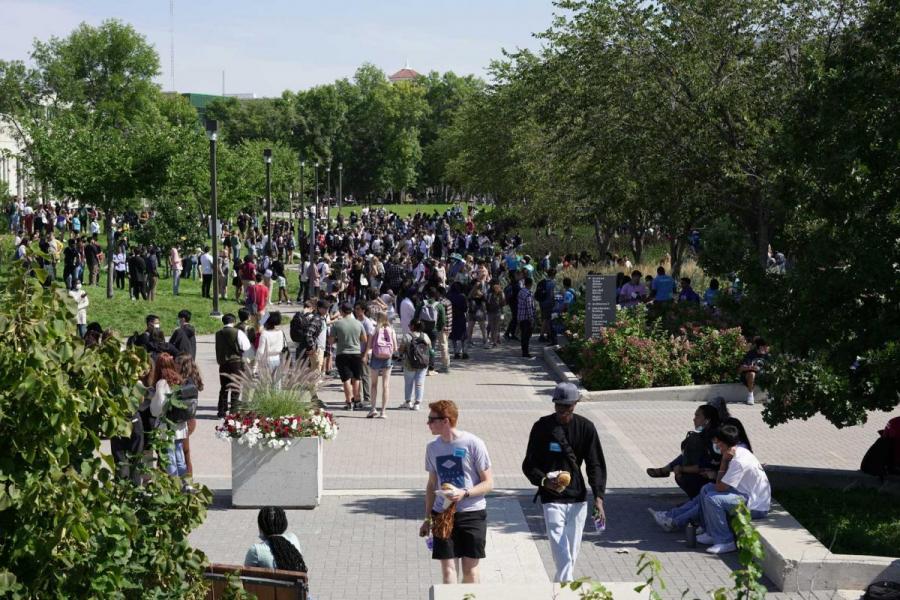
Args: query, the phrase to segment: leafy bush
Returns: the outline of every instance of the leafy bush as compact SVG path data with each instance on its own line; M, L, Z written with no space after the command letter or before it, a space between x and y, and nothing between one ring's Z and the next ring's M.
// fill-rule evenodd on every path
M745 341L740 328L718 329L708 325L698 325L688 322L678 327L674 334L667 329L675 328L671 316L680 314L674 310L663 318L649 315L647 307L642 305L638 307L618 310L616 324L605 329L597 339L585 340L579 332L568 329L569 344L562 350L562 358L580 374L584 386L590 390L625 389L729 382L735 380L737 367L745 351ZM567 325L583 327L583 318L577 314L568 316ZM695 317L693 310L684 312Z
M121 341L112 337L97 348L87 349L75 333L74 312L64 291L58 287L42 288L38 283L46 274L28 277L16 266L0 296L0 377L0 532L0 596L19 598L201 598L206 588L201 576L206 557L188 544L188 533L202 522L211 495L204 487L196 494L182 494L180 481L154 469L147 484L138 488L128 480L115 478L111 457L101 454L101 438L129 434L132 415L142 395L136 381L147 368L145 355L121 348Z

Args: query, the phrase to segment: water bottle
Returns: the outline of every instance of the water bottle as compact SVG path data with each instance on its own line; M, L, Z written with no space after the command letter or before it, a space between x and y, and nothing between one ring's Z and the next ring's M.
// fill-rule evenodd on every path
M430 534L426 537L425 542L425 544L428 551L432 551L433 549L433 536L434 535Z
M696 527L693 522L689 522L686 527L685 531L686 537L686 543L687 547L691 548L695 548L697 544L697 538Z

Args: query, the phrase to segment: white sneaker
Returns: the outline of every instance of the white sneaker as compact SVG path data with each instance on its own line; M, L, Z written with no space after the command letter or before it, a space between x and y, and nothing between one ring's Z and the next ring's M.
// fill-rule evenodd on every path
M647 508L656 523L666 532L671 532L675 530L675 526L673 520L667 515L665 511L657 511L651 508Z
M408 401L400 405L400 408L403 409L412 409L412 403Z
M754 405L755 403L754 394L751 391L744 402L748 405Z
M702 535L697 535L696 540L698 543L706 545L713 545L714 541L712 537L706 533L700 534Z
M729 543L712 545L706 551L712 554L723 554L737 551L736 543L732 542Z
M415 402L412 408L413 410L418 411L420 410L420 404L419 402Z

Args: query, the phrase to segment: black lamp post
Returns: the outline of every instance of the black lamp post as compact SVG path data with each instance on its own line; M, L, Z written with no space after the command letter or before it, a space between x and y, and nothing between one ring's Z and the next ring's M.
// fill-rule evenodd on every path
M327 191L325 197L325 201L329 212L328 225L330 230L330 201L332 197L331 178L331 167L330 163L326 166L327 180Z
M315 217L316 227L318 226L319 216L319 190L318 171L320 164L317 160L315 166Z
M266 167L266 203L267 221L266 230L267 240L265 250L267 255L271 253L272 239L272 224L271 201L271 176L272 150L269 148L265 148L263 154Z
M298 249L300 246L301 232L303 231L303 227L306 217L304 190L304 173L305 161L301 159L300 164L300 211L301 217L297 232L298 238Z
M219 309L219 297L220 293L218 271L218 217L217 194L217 171L216 150L218 125L216 120L206 120L206 129L209 140L210 158L210 183L211 213L212 225L211 230L212 252L214 264L214 272L212 281L213 301L211 316L221 316Z
M343 199L342 192L342 174L343 168L342 163L339 163L338 169L339 175L338 192L339 214L342 209L342 203Z

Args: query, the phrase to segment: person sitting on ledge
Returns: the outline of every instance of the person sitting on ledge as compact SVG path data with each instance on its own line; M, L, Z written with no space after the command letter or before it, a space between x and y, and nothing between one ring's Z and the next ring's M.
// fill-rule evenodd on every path
M720 423L719 411L709 403L696 408L693 419L694 429L688 432L681 444L681 454L665 466L658 468L649 468L645 471L650 477L662 478L674 473L676 482L690 498L696 497L704 485L715 479L717 463L712 452L712 432L717 429Z
M281 507L269 506L260 509L258 515L258 527L262 541L251 546L246 554L244 565L250 567L258 567L300 572L307 572L307 567L302 555L298 539L294 533L285 533L287 529L287 520L285 511Z

